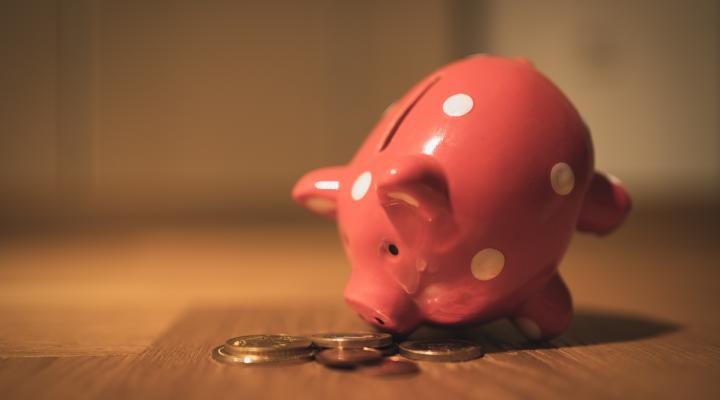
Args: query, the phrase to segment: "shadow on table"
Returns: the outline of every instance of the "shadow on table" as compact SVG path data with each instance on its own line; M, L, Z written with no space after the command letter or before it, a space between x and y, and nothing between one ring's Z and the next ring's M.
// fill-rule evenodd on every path
M429 338L460 337L473 340L483 344L487 353L491 353L535 349L562 348L626 342L657 337L673 333L683 329L680 325L670 322L635 314L596 309L582 308L577 310L570 328L561 336L550 341L537 343L529 343L519 332L512 323L507 320L502 320L476 327L470 327L459 330L447 330L431 327L422 328L410 337L414 339Z

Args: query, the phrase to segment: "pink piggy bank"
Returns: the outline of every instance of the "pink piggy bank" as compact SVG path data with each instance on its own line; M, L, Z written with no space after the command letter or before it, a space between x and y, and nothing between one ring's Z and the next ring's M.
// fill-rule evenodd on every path
M293 189L294 200L318 214L337 219L339 231L352 265L351 277L344 293L346 302L366 321L386 331L405 334L424 323L447 325L475 324L509 316L529 339L538 340L559 336L568 326L572 317L571 297L557 269L574 230L606 234L621 224L630 208L630 197L617 179L594 171L592 141L587 127L565 95L526 60L476 55L453 63L430 74L387 110L349 164L315 170L302 177Z

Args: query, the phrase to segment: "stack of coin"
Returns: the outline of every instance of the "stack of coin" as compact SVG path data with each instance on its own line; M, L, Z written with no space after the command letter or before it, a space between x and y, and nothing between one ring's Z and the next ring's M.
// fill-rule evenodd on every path
M307 361L312 359L316 351L309 339L304 337L284 335L254 335L242 336L229 339L222 345L213 350L213 358L219 361L228 363L250 365L283 363Z
M386 333L360 332L361 333L325 333L312 335L311 339L314 345L322 349L316 356L317 361L326 366L336 368L354 368L360 366L376 363L382 361L383 357L397 353L397 346L393 343L393 339L391 335Z
M405 358L422 361L454 362L467 361L481 357L483 354L482 347L476 343L464 340L446 339L442 340L419 340L407 341L400 344L400 354Z
M242 336L229 339L222 345L213 350L213 358L221 362L244 365L273 364L307 361L313 359L330 368L356 369L365 374L375 376L392 376L414 374L420 370L417 364L409 360L426 361L455 362L472 360L483 356L482 347L474 342L451 339L405 341L399 345L400 355L406 359L396 357L388 357L398 352L398 347L389 333L360 332L358 333L329 333L317 334L307 337L284 335L258 335Z
M314 345L320 348L341 348L345 349L356 348L366 348L375 349L381 352L383 356L389 356L397 353L398 349L391 335L387 333L367 332L354 332L352 333L329 333L315 334L310 337Z

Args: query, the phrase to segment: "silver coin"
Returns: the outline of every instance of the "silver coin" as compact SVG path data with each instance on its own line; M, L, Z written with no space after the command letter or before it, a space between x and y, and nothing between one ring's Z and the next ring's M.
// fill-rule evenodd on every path
M303 351L289 352L280 352L268 354L249 353L244 355L233 354L226 351L226 346L221 345L212 350L212 358L219 362L240 365L256 365L279 364L286 364L303 362L311 360L315 354L315 350L310 348Z
M329 367L340 368L351 368L366 364L376 363L384 358L380 351L370 348L332 348L330 349L323 350L316 354L315 360L324 365Z
M419 340L407 341L400 344L400 354L409 359L427 361L452 362L466 361L478 358L483 355L482 347L473 342L462 340L447 339L443 340Z
M359 371L364 374L379 377L391 377L413 375L419 373L420 369L417 363L399 358L400 357L389 357L374 365L362 367Z
M311 340L316 346L326 348L358 348L369 347L373 348L384 347L391 345L393 340L391 335L387 333L363 332L349 333L330 333L316 334L311 336Z
M310 339L304 337L279 334L271 335L249 335L232 338L227 340L225 344L226 353L241 355L249 354L263 354L277 352L301 352L311 347L312 343Z

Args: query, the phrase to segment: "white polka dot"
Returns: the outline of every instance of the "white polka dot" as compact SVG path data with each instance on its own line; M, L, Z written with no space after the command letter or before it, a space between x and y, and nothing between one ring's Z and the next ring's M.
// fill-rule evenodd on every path
M312 197L305 201L305 205L307 208L319 213L323 213L334 210L336 206L335 202L325 198L317 197Z
M500 274L504 266L505 260L504 254L494 248L487 248L480 251L474 255L471 261L471 269L473 276L479 280L486 281L494 278Z
M557 194L562 195L568 195L573 189L575 180L573 171L569 165L561 162L554 165L551 170L550 179L552 187Z
M443 110L446 115L453 117L457 117L462 116L468 113L473 107L473 100L469 95L460 93L451 96L447 98L443 104Z
M353 185L351 191L351 195L354 200L358 201L362 199L366 195L371 185L372 181L372 177L371 172L367 171L358 176Z
M532 320L528 318L524 317L519 317L514 320L516 325L523 333L527 337L532 340L539 340L542 335L541 331L538 325Z

